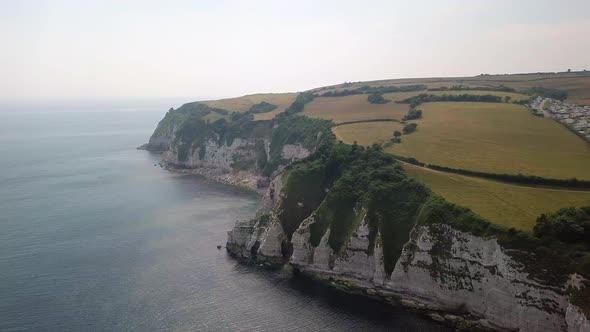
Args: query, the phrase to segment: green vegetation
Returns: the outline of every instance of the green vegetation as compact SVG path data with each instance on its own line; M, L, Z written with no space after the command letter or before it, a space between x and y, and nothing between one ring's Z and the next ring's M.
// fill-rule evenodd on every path
M280 213L278 217L289 238L302 221L313 212L315 222L311 226L311 243L317 246L328 228L330 228L329 245L336 252L340 252L350 237L364 217L370 228L371 243L375 243L377 234L380 233L384 252L386 272L391 273L413 226L418 209L429 193L428 189L405 176L404 172L391 156L384 154L378 145L365 149L357 145L335 144L327 144L309 159L295 163L289 170L284 192L285 196L279 209Z
M331 177L327 171L326 164L321 160L317 159L306 163L297 164L292 166L286 175L287 179L283 191L285 195L282 200L280 208L277 217L281 224L286 234L290 240L293 233L299 226L301 222L315 211L322 202L326 195L325 190L330 185Z
M497 91L483 90L469 90L465 91L459 90L447 90L443 91L428 91L428 93L422 92L404 92L383 94L385 98L390 99L396 102L401 102L407 99L418 96L421 94L424 94L438 96L448 95L457 96L466 94L471 95L493 95L502 98L505 103L507 97L509 97L509 101L515 103L523 103L529 101L531 97L529 95L512 92Z
M576 209L572 207L561 209L555 213L548 215L542 214L537 220L534 230L535 236L543 239L556 240L566 243L585 245L590 251L590 205Z
M259 217L259 226L265 226L269 224L271 219L270 215L266 214Z
M200 149L199 154L204 155L204 143L208 140L212 140L216 141L218 145L231 145L236 138L263 138L268 136L272 129L272 122L255 122L252 115L247 113L231 113L229 121L223 118L213 122L207 121L200 116L196 115L190 117L182 123L177 131L173 144L178 147L177 150L179 161L187 161L191 147ZM243 163L241 168L245 167Z
M378 93L373 93L369 95L368 95L367 99L369 103L374 104L385 104L391 101L386 99L384 99L382 94Z
M248 112L254 114L263 113L267 113L277 109L278 106L273 104L268 103L264 101L262 102L251 106Z
M490 94L481 95L477 94L458 94L460 95L448 94L439 95L431 94L422 94L400 101L403 103L409 103L411 108L415 107L423 103L430 102L480 102L499 103L503 100L501 96Z
M410 134L416 131L418 126L416 123L407 123L409 124L405 124L402 130L404 135Z
M250 110L252 106L265 102L266 103L272 104L278 107L272 111L264 113L256 113L254 120L271 120L278 114L284 111L287 107L293 103L297 95L296 93L268 93L266 94L259 94L247 95L239 97L216 100L204 101L198 103L204 104L212 108L223 109L228 111L226 112L246 112Z
M563 90L553 88L539 87L533 87L526 90L525 93L535 96L540 96L559 100L563 101L568 98L568 92Z
M329 91L317 96L321 97L340 97L352 95L363 94L380 94L400 92L405 92L422 91L427 89L426 85L417 84L419 85L388 86L377 86L373 87L369 86L365 86L355 89L347 89L336 91Z
M206 105L199 103L186 103L176 110L172 108L168 111L163 119L159 123L152 136L152 137L163 136L170 134L175 126L179 127L186 121L191 118L202 118L211 113L215 113L227 116L228 112L222 109L212 108Z
M450 87L445 86L428 88L428 91L491 91L508 92L512 92L512 93L516 92L516 89L509 87L505 86L501 84L502 85L496 86L478 86L458 85L454 85Z
M413 107L411 107L406 116L404 116L403 120L406 121L410 120L414 120L422 118L422 111Z
M545 178L537 176L530 176L519 174L502 174L481 172L461 169L457 169L438 165L419 163L425 165L429 168L440 171L471 176L519 184L523 184L537 186L546 186L572 188L590 188L590 181L579 180L575 178L569 179L557 179Z
M314 97L315 97L312 93L308 92L303 92L299 94L298 94L295 100L284 112L279 115L281 116L277 116L278 119L292 115L298 113L303 112L305 105L313 101Z
M201 143L212 137L221 130L225 125L225 118L214 122L211 127L205 117L212 113L223 115L228 115L227 111L220 109L212 108L204 104L198 103L186 103L176 110L171 109L160 122L153 135L156 136L171 134L173 129L178 127L173 145L178 146L178 156L180 161L184 161L188 159L189 149L194 142Z
M303 111L304 105L313 100L313 95L309 93L302 93L295 98L292 104L274 120L268 121L256 121L253 113L268 112L273 112L277 106L266 102L262 102L252 105L247 112L229 112L225 110L213 108L203 103L193 103L185 104L177 110L170 110L156 129L156 133L172 133L173 128L177 128L173 143L176 148L179 162L187 161L193 152L198 151L200 157L205 156L205 144L209 139L220 145L230 146L236 138L247 139L260 139L255 141L255 156L242 156L233 160L232 167L243 170L261 171L266 175L272 174L280 165L289 162L282 159L282 148L288 144L302 144L305 148L312 150L327 141L333 140L333 136L328 129L333 125L330 121L308 118L295 114ZM263 139L273 138L270 148L270 159L266 154ZM218 114L222 116L211 122L210 114Z
M272 130L270 149L269 153L270 157L263 171L264 175L269 176L276 170L279 165L284 163L281 156L283 147L288 144L300 143L306 148L311 151L325 143L335 139L329 129L332 125L331 121L310 118L297 115L291 116L281 116L277 127ZM283 114L287 114L286 110Z

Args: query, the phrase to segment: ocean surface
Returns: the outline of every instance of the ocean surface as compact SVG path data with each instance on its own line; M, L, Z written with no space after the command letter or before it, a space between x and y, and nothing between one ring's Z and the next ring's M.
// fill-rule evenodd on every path
M287 271L268 271L238 263L216 246L225 244L226 234L236 220L248 218L257 208L258 196L198 177L174 174L155 166L160 156L135 148L146 141L169 107L180 105L167 101L134 101L50 103L0 105L0 331L296 331L315 330L338 331L419 331L444 329L423 317L359 297L347 295L291 276Z

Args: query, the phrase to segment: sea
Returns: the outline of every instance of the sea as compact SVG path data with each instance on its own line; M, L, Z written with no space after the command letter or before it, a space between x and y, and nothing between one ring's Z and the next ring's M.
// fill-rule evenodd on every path
M134 99L25 102L0 102L0 331L443 331L447 329L420 315L358 296L351 295L293 276L289 269L269 270L238 262L217 246L224 246L227 234L237 220L250 218L258 207L259 197L252 193L195 176L177 174L158 167L159 154L135 149L147 141L159 121L170 107L179 107L183 100L169 99Z

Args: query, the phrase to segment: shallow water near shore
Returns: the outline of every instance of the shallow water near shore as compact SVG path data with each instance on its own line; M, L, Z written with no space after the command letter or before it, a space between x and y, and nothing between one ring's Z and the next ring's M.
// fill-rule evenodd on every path
M309 330L406 331L447 330L428 319L401 309L389 307L374 301L332 290L299 278L292 278L288 271L270 271L239 263L216 247L225 244L226 234L236 220L252 216L257 208L259 197L249 192L209 181L200 177L176 174L158 167L159 155L135 148L147 141L157 123L172 104L142 102L137 105L102 104L88 110L75 105L0 107L0 331L159 331L163 330L178 331L296 331Z

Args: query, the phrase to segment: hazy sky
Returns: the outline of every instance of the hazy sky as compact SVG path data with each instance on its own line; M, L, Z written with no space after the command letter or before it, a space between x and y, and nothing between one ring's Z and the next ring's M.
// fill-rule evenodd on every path
M0 98L47 97L156 96L188 96L196 98L230 96L256 92L297 91L319 86L351 81L406 77L474 75L481 73L504 73L590 69L590 0L532 1L524 0L406 1L173 1L57 1L0 0Z

